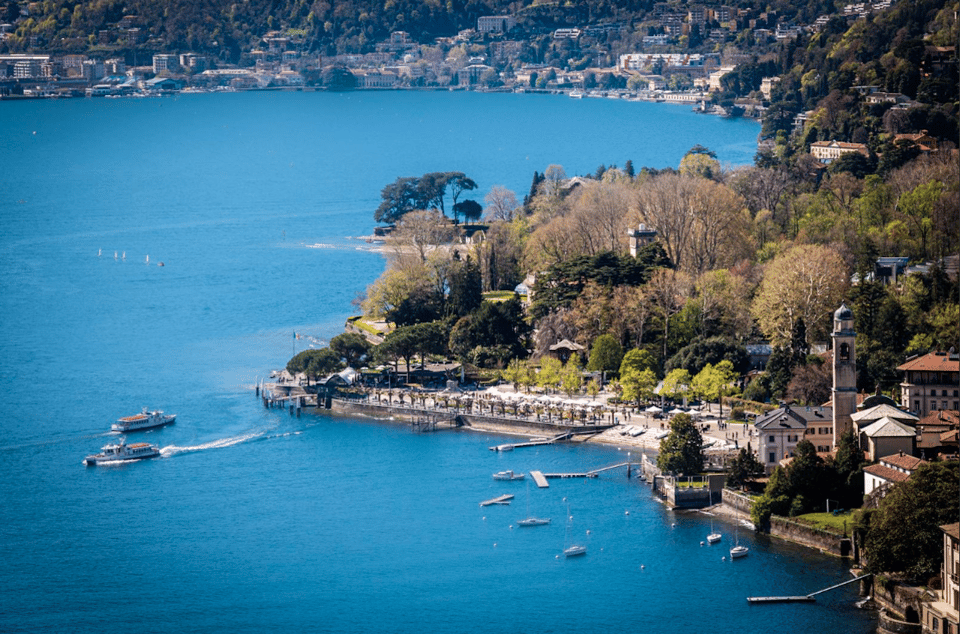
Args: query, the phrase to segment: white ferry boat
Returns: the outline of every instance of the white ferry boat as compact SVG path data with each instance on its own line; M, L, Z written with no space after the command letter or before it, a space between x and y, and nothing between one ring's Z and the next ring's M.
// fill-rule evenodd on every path
M149 412L145 406L141 413L131 416L120 418L111 427L112 431L126 432L158 427L175 422L176 415L165 415L163 411L158 410Z
M524 473L516 473L511 470L503 471L493 474L493 480L504 480L508 481L517 480L522 480L526 477Z
M100 453L88 456L84 459L84 463L88 466L93 466L101 463L131 461L152 458L160 455L159 447L146 443L135 443L128 446L122 438L118 444L107 444L102 448Z

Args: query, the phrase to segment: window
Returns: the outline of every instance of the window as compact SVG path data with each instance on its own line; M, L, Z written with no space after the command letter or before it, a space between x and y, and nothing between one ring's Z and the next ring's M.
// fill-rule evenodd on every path
M937 632L939 628L939 619L936 617L932 617L932 623L931 621L932 628L931 628L933 632Z
M769 435L769 443L775 443L775 438L772 434L770 437Z
M845 360L843 361L849 360L850 352L850 346L846 343L842 343L839 348L839 356L840 360Z
M769 458L768 462L772 463L776 462L776 453L774 452L770 452L769 454Z
M918 412L920 411L920 402L919 400L915 400L914 403L914 410Z

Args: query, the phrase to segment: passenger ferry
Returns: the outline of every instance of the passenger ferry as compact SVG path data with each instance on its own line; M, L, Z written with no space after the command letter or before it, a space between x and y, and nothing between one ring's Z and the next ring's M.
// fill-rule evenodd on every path
M93 466L101 463L131 461L152 458L160 455L159 447L146 443L135 443L128 446L123 438L118 444L108 444L103 447L100 453L88 456L84 459L84 463L88 466Z
M157 427L169 424L175 422L176 415L165 415L163 411L149 411L144 407L141 413L136 415L120 418L111 427L112 431L127 432Z

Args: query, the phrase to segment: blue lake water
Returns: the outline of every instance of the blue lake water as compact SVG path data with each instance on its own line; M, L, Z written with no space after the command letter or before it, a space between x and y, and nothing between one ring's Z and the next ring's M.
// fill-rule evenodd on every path
M0 632L93 632L135 628L143 632L602 632L631 629L655 632L772 632L792 623L826 632L868 632L872 618L852 607L853 589L831 592L813 605L748 606L748 594L804 594L848 577L842 561L742 532L752 554L736 564L722 561L734 527L724 523L725 548L700 547L710 523L704 515L674 515L621 473L587 481L557 481L544 491L490 479L499 469L583 470L619 461L623 452L601 447L558 447L498 454L486 450L497 438L467 431L416 436L400 424L310 416L298 418L260 407L251 390L257 379L285 363L294 351L339 333L353 298L383 270L383 259L355 236L369 235L381 187L399 177L444 170L463 170L480 184L477 199L498 183L524 196L534 170L560 163L570 175L593 172L599 164L676 166L685 151L700 142L732 165L751 161L758 124L699 116L683 107L541 96L461 93L248 93L157 99L36 101L0 103L0 325L0 470ZM110 440L109 423L146 405L179 415L173 427L128 435L163 446L163 458L136 464L86 469L80 460ZM517 530L529 504L531 511L554 519L548 527ZM588 544L588 556L568 561L556 556L574 538ZM504 492L517 494L513 506L480 508L477 502Z

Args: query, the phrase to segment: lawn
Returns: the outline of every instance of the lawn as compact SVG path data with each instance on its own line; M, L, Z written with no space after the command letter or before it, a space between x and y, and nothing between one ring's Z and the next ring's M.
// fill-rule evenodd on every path
M855 519L855 513L845 512L834 516L833 513L811 513L798 516L793 519L802 523L808 524L820 529L843 535L846 523L846 530L848 533L852 530Z

